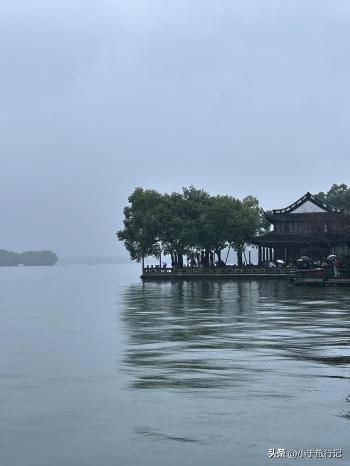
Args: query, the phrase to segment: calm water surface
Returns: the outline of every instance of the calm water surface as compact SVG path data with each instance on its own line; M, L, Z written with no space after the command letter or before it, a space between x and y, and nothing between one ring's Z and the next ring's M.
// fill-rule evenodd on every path
M271 281L199 281L180 283L140 283L138 266L64 266L37 268L0 268L0 314L1 318L0 359L0 466L169 466L191 465L217 466L261 466L275 464L350 464L350 289L295 288L287 282ZM268 448L343 448L344 460L280 460L268 458Z

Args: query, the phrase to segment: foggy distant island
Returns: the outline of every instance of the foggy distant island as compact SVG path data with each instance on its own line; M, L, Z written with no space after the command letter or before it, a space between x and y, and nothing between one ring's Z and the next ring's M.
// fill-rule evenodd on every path
M17 253L1 249L0 252L0 266L17 266L21 265L28 266L50 266L55 264L58 259L57 255L53 252L48 250L40 251L28 251L20 253Z

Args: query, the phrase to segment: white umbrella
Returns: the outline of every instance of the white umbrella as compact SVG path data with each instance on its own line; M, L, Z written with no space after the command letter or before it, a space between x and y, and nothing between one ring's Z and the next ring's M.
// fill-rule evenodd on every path
M280 264L284 264L286 262L284 260L280 259L276 260L276 262Z
M332 254L328 256L327 259L328 260L336 259L337 256L334 254Z

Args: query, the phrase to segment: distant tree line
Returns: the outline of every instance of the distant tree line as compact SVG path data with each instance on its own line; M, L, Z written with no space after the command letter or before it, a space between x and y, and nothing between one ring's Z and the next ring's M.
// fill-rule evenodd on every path
M0 266L16 266L20 265L31 266L39 266L54 265L58 260L57 256L54 252L50 251L29 251L21 253L17 253L4 250L0 250Z
M216 262L223 263L222 252L225 248L230 247L236 251L239 265L243 262L242 257L245 246L251 237L267 228L268 224L259 206L258 200L252 196L248 196L241 200L225 195L212 196L203 190L192 187L182 189L182 193L162 194L154 190L135 189L128 199L129 204L124 210L124 228L117 232L118 240L123 241L133 260L140 261L149 256L159 257L163 254L170 255L173 267L182 267L184 263L184 256L187 256L192 264L206 266L213 266Z

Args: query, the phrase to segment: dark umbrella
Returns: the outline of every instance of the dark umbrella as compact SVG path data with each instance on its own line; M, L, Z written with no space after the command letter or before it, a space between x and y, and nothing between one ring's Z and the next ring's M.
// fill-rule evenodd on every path
M309 256L302 256L301 259L302 260L306 262L311 262L311 260Z

